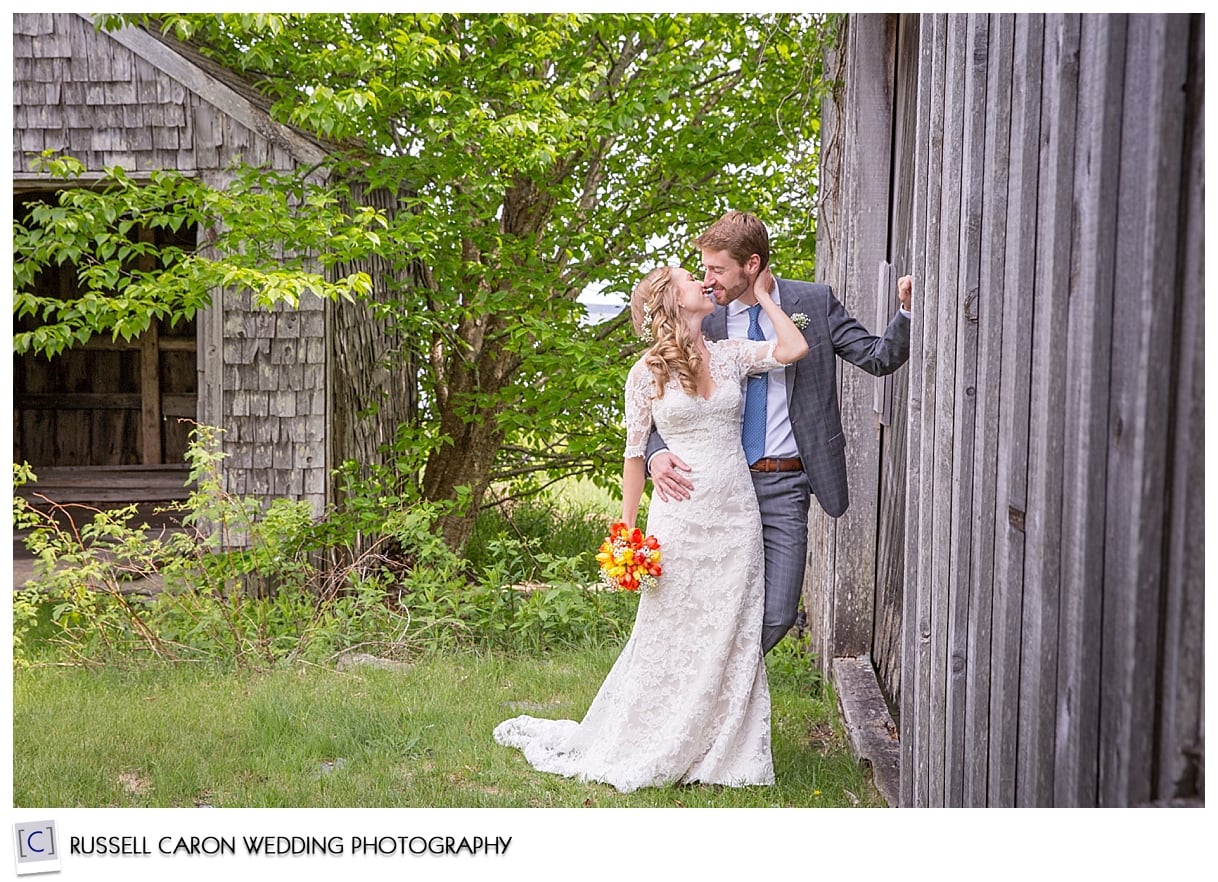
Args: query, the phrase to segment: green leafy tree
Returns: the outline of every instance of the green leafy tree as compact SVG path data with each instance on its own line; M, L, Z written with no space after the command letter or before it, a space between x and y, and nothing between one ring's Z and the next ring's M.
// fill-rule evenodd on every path
M48 153L35 159L32 167L64 185L56 204L34 203L14 225L14 314L17 319L33 318L35 327L14 333L14 351L53 356L102 332L129 340L147 330L154 319L183 320L209 304L212 289L227 287L252 291L257 305L298 304L303 294L350 300L369 295L372 281L363 272L328 277L324 269L376 246L381 219L372 209L360 209L354 217L339 207L339 193L314 187L302 212L293 198L301 183L293 176L279 175L260 169L244 169L228 189L220 190L174 172L155 172L147 182L136 182L121 168L108 168L100 186L71 186L86 169L76 158ZM158 245L148 234L158 229L178 231L192 224L205 229L218 258L181 245ZM67 297L40 291L36 280L44 269L65 264L76 266L76 294ZM289 257L282 243L293 243L298 256Z
M770 223L779 273L807 273L811 262L821 56L832 22L805 15L367 14L110 16L107 26L136 21L174 33L257 82L272 98L279 117L335 143L327 186L349 181L393 194L393 207L374 216L336 213L331 197L290 199L297 221L271 224L287 253L343 253L334 266L372 254L390 266L376 277L377 310L417 360L417 412L397 433L397 462L420 475L419 490L429 501L461 500L440 524L447 542L460 550L488 489L508 481L533 487L557 475L584 472L609 481L621 462L621 384L638 348L623 315L602 325L587 324L577 298L592 286L626 296L647 268L675 261L697 270L690 239L727 208L751 209ZM245 199L305 186L295 181L231 194L231 204L209 204L231 235L221 261L245 254L234 266L271 272L239 239L250 231L238 218ZM358 274L327 294L366 295ZM342 230L336 246L317 233Z

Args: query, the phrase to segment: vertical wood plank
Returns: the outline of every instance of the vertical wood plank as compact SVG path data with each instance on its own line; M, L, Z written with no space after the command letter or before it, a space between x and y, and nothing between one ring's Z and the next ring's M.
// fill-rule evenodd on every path
M950 588L948 598L946 730L947 805L964 805L965 767L974 748L966 738L967 686L971 661L969 657L970 605L974 589L971 583L971 536L973 529L973 447L975 438L980 255L985 148L985 108L989 18L984 15L960 16L964 29L962 53L957 65L963 77L959 117L963 137L959 155L960 183L956 284L957 295L953 318L956 343L954 387L955 419L952 442L947 577Z
M820 153L822 180L818 195L815 280L840 291L842 283L840 255L844 249L842 223L843 205L842 176L845 132L842 123L844 109L836 93L829 92L821 105ZM810 506L808 551L803 592L804 609L808 620L810 649L817 656L821 670L827 674L833 657L830 634L835 540L834 520L828 517L814 499ZM843 22L835 48L827 48L824 65L829 77L835 81L842 79L847 52L845 38L852 20L849 16Z
M886 15L853 15L848 44L850 55L845 113L847 155L845 174L847 244L845 251L845 288L834 292L850 312L866 321L873 309L876 264L887 255L890 175L873 173L877 169L888 169L891 161L892 70L896 20ZM837 377L843 429L847 442L845 451L850 500L849 509L837 520L833 590L832 649L834 656L856 657L870 652L875 594L875 564L879 477L879 428L870 400L873 377L840 360Z
M84 462L80 455L91 445L87 413L64 412L53 412L46 426L48 433L44 438L46 445L45 459L41 456L33 462L45 462L49 465L78 465ZM78 369L80 353L69 349L56 359L37 359L46 366L47 391L91 391L90 387L78 375ZM74 273L62 272L58 276L61 299L68 299L77 293Z
M225 317L227 297L223 290L214 290L210 292L210 304L198 314L196 325L196 384L198 400L197 420L201 425L226 426L234 414L225 412L225 397L223 391L223 362ZM196 232L196 247L202 256L214 256L214 250L208 242L205 227L199 226ZM221 471L224 492L235 493L227 467ZM222 433L217 441L222 451L229 443L226 433ZM229 409L233 409L234 403L230 395L228 402Z
M159 336L157 324L154 320L140 338L141 346L140 377L141 411L140 423L141 431L141 460L143 464L160 464L162 460L160 377L160 352L158 342Z
M166 321L161 328L161 385L163 420L163 459L165 463L180 463L185 461L185 453L189 438L189 423L182 422L183 418L194 420L198 419L197 394L197 357L195 340L197 319L171 329ZM166 404L166 397L172 395L177 403L187 396L194 398L196 405L185 414L181 405L171 408ZM167 341L175 341L179 346L189 341L188 348L166 348Z
M926 281L927 196L929 172L929 135L921 121L928 118L932 99L934 25L930 17L922 15L917 18L916 59L917 83L914 143L913 193L911 203L911 268L919 283L920 297L912 316L907 409L908 419L906 462L907 478L905 553L906 576L902 612L902 641L900 719L901 752L900 805L919 806L924 804L927 768L922 764L922 675L925 651L922 626L924 591L920 555L924 533L921 521L923 487L921 446L925 419L924 384L925 319L933 294Z
M970 745L965 758L962 804L973 808L987 805L993 591L996 471L999 430L1000 381L1002 366L1002 327L1007 206L1007 174L1010 151L1014 15L990 15L988 34L984 160L986 171L982 178L981 229L977 302L978 337L977 342L976 417L972 470L972 543L969 554L970 615L967 652L965 743Z
M162 458L160 367L159 331L157 321L153 318L148 329L140 338L141 345L140 380L141 408L140 424L141 440L141 463L146 464L161 464ZM155 231L142 227L138 236L143 244L155 243ZM146 271L150 269L150 257L141 257L142 269Z
M1101 806L1139 804L1151 799L1156 685L1160 632L1157 623L1161 601L1166 485L1167 434L1163 429L1170 421L1171 342L1179 291L1163 283L1175 277L1186 69L1188 16L1134 16L1129 18L1126 69L1139 73L1126 79L1118 207L1116 290L1122 320L1114 321L1107 506L1099 792Z
M903 557L899 552L905 496L894 486L893 435L904 431L904 422L894 426L895 412L892 383L876 386L876 403L881 424L887 427L881 434L879 505L879 521L877 527L877 556L875 564L876 595L874 619L872 625L872 658L881 690L890 700L899 694L899 676L895 676L894 665L899 672L900 638L900 594L902 582L900 568L886 563L886 558ZM896 269L886 261L880 264L877 281L877 313L888 311L879 306L896 299ZM898 105L898 116L893 123L898 129L901 124Z
M937 340L935 431L932 484L934 495L931 542L932 625L931 714L931 774L932 778L931 805L947 805L954 776L948 758L950 720L949 689L951 648L950 640L953 630L952 602L956 580L951 568L951 540L953 504L955 426L957 405L955 394L957 362L957 313L959 306L960 218L963 127L962 113L965 82L967 31L967 15L948 15L947 20L944 103L941 125L943 141L941 168L942 190L940 208L937 311L935 333Z
M838 174L834 187L837 202L836 233L832 238L834 251L830 284L835 295L846 304L853 256L853 240L855 225L851 216L856 196L855 180L857 167L852 157L857 147L858 58L860 53L860 15L850 15L844 33L843 49L840 59L844 88L840 103L835 107L837 140L840 151L837 168ZM837 632L841 612L838 571L843 562L841 556L848 542L843 533L843 518L831 519L826 517L826 568L822 589L825 665L843 653L838 645ZM842 396L841 366L834 379L844 433L849 433L853 427ZM846 455L847 482L850 487L853 464L848 444Z
M1064 433L1065 362L1068 340L1066 323L1061 318L1069 308L1071 275L1069 242L1072 228L1074 144L1077 100L1079 19L1077 15L1049 15L1046 20L1042 103L1041 142L1034 291L1027 506L1020 692L1017 802L1022 805L1051 805L1053 793L1053 755L1061 558L1062 472Z
M135 465L141 463L140 448L140 431L141 413L138 406L121 412L122 456L121 463L125 465ZM140 385L140 349L134 348L120 353L119 380L118 388L124 392L136 393L137 401Z
M932 30L925 40L930 57L928 111L924 118L927 125L924 254L925 297L920 345L922 398L919 455L920 492L917 518L921 540L916 547L918 574L916 628L917 644L915 734L916 763L915 804L921 806L936 805L942 802L941 760L937 771L934 758L941 757L942 731L934 729L940 698L933 692L935 660L932 638L934 600L937 589L931 552L934 537L937 380L939 364L938 305L940 287L939 246L941 225L940 204L942 190L943 134L947 16L937 15L926 19Z
M998 467L995 499L996 537L991 663L990 730L988 781L988 805L1013 807L1015 799L1022 596L1027 470L1031 336L1033 308L1037 204L1037 177L1044 20L1039 14L1016 17L1012 116L1003 293L1003 330L1000 389Z
M92 414L89 410L63 409L57 414L54 444L56 464L69 466L90 465L93 446L92 428L93 424ZM87 393L96 391L94 384L95 373L92 367L90 353L78 348L72 348L49 360L50 365L62 378L62 385L52 386L62 391Z
M1104 575L1103 522L1104 517L1108 402L1105 390L1110 369L1115 255L1117 174L1119 157L1121 92L1124 86L1125 18L1121 16L1083 16L1080 39L1077 141L1074 168L1075 232L1071 247L1074 279L1066 312L1069 344L1064 368L1066 422L1065 426L1061 531L1061 594L1055 723L1054 805L1094 806L1096 802L1099 701L1100 642L1094 638L1101 628Z
M1204 18L1195 14L1190 17L1188 90L1186 94L1182 223L1178 287L1180 298L1173 350L1177 353L1173 382L1172 448L1170 457L1171 503L1168 526L1161 702L1158 726L1160 732L1155 793L1158 800L1203 797L1204 751L1204 443L1204 201L1201 183L1204 179Z
M123 452L124 433L123 428L128 411L115 408L97 408L91 412L92 431L90 465L124 465ZM88 360L93 390L100 392L117 391L120 387L120 368L124 353L119 351L106 351L89 348L80 350L80 357Z
M882 433L880 515L876 568L877 614L872 646L878 681L899 720L901 707L904 662L902 649L905 597L914 593L914 582L907 573L905 547L907 526L908 456L908 418L909 382L912 366L893 373L890 389L893 403L891 426ZM918 15L903 14L898 17L894 99L893 194L889 255L896 277L913 271L913 225L917 124ZM915 291L914 311L921 310L922 292Z
M57 435L57 412L53 410L31 409L22 412L20 422L22 434L20 458L34 466L52 466L58 464L55 460L55 439ZM39 394L54 390L51 373L46 359L37 356L19 359L21 366L17 375L21 385L15 385L16 391Z

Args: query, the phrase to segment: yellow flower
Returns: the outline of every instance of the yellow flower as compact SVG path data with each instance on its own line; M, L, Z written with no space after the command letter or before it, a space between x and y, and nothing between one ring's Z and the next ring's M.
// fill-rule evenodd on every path
M602 581L609 587L618 590L636 591L642 588L654 588L661 571L659 564L659 543L654 536L646 536L637 528L631 528L621 521L611 526L609 535L601 545L595 558L600 568Z

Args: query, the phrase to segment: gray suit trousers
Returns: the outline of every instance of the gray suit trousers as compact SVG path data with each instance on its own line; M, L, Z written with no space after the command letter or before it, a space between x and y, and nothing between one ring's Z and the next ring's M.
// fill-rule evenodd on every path
M763 652L767 652L782 639L796 620L805 570L808 534L808 515L812 488L805 471L751 473L762 519L765 562L765 599L762 638Z

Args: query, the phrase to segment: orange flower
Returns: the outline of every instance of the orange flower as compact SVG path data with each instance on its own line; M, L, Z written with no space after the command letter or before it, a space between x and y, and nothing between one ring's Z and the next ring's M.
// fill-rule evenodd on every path
M654 588L662 571L660 563L660 544L654 536L645 536L639 528L631 528L623 522L615 522L610 528L608 537L603 541L596 556L599 567L601 580L606 586L615 590L637 591L641 588Z

